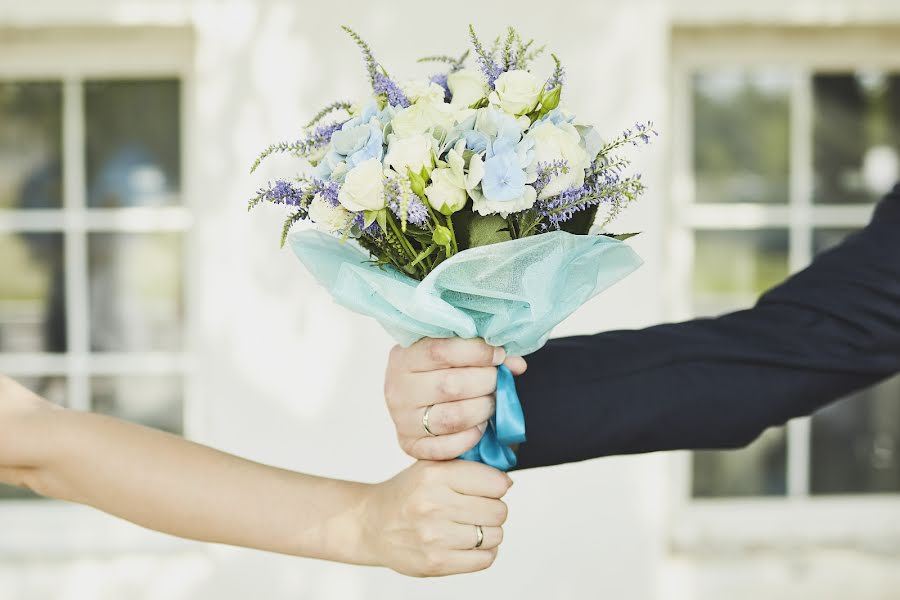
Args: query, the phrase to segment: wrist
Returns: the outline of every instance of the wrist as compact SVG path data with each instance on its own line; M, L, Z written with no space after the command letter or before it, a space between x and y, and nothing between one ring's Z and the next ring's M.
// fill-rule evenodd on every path
M349 513L351 537L349 547L353 549L351 560L354 564L373 566L385 566L383 559L383 554L380 549L381 531L378 526L379 520L377 512L379 489L380 484L360 484L356 484L359 501Z

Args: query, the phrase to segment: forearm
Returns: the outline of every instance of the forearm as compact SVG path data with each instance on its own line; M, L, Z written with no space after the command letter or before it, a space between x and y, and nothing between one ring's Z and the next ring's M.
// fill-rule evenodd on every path
M520 467L525 468L608 455L660 450L735 447L748 443L767 427L810 412L853 391L900 372L900 187L881 204L874 221L865 231L817 259L812 266L766 294L753 309L713 319L551 341L545 348L529 357L530 368L517 382L525 414L528 440L520 449Z
M190 539L249 547L275 552L360 564L374 563L361 540L362 501L369 485L312 477L251 462L158 431L93 414L59 410L41 410L20 417L18 431L25 447L20 447L15 468L28 475L22 481L42 495L89 505L148 528Z

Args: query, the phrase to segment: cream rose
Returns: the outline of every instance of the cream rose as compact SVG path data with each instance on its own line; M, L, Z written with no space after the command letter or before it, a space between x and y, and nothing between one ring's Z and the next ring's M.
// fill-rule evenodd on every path
M384 175L381 162L376 159L370 159L363 162L348 172L339 193L338 198L340 204L348 210L355 212L367 210L379 210L387 206L384 194Z
M542 200L555 195L570 187L579 187L584 184L585 172L591 162L591 158L583 147L581 137L577 129L569 123L555 125L549 121L544 121L533 125L524 138L534 141L533 156L528 170L530 174L536 174L538 162L548 164L560 160L566 161L567 171L552 177L538 197Z
M384 162L398 173L405 176L408 167L415 173L419 173L424 168L429 169L433 168L433 139L430 134L420 134L407 137L392 136Z
M457 175L449 168L438 168L431 173L431 182L425 189L425 195L431 207L445 215L449 215L461 209L465 206L468 197L465 189L460 187Z
M401 83L401 89L407 97L413 104L423 100L425 101L441 103L444 101L445 91L442 86L428 79L419 79L415 80L411 80Z
M451 93L451 104L456 107L463 108L468 107L477 102L486 96L488 91L483 75L478 71L466 69L449 74L447 80L448 87Z
M497 105L506 112L517 116L525 114L533 110L537 104L543 92L543 82L526 70L511 70L500 75L495 82L495 89L489 96L491 103Z
M426 133L436 133L441 134L447 131L456 124L455 116L456 108L442 102L435 102L428 100L422 100L397 112L391 122L392 132L401 138Z
M314 222L318 229L328 233L334 233L346 229L352 218L352 214L341 205L333 206L329 203L317 195L310 204L308 212L310 219Z

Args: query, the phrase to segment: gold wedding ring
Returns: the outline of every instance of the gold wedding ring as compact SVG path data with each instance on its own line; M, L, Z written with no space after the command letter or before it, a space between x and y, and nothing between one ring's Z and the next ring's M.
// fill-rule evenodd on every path
M484 541L484 534L482 526L478 525L475 525L477 534L477 540L475 545L473 549L477 549L481 547Z
M430 412L434 405L429 405L425 410L422 420L422 424L425 431L429 436L436 437L436 434L430 430L429 425L429 420Z

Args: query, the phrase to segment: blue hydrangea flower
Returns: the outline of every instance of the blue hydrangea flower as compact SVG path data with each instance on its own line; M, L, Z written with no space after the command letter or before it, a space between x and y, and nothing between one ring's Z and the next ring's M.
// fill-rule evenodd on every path
M519 198L523 195L526 182L526 175L522 165L515 152L510 150L503 153L494 155L486 160L484 164L485 173L482 182L482 192L489 201L510 201Z

